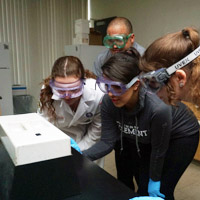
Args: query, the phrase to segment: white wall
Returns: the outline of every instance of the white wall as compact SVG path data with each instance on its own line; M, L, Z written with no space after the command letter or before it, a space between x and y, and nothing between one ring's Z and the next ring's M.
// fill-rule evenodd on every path
M152 42L159 37L167 33L177 31L187 26L195 26L199 31L200 25L200 0L166 0L168 1L160 0L91 0L91 18L98 19L106 18L113 16L121 16L126 17L132 22L133 26L133 30L135 34L137 42L146 47Z

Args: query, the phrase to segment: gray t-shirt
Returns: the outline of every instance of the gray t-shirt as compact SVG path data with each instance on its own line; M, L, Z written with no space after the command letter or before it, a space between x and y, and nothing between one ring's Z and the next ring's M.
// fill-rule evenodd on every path
M102 72L101 68L102 66L106 61L108 59L112 56L112 54L109 49L106 49L106 50L99 54L97 58L94 63L93 70L94 74L97 76L101 76ZM139 52L141 56L144 54L145 48L138 44L139 43L134 42L133 47Z

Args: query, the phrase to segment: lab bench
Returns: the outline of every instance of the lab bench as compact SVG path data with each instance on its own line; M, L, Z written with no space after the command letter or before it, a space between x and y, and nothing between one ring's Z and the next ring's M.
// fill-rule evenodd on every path
M73 169L69 169L72 171L72 177L69 177L69 183L71 179L72 184L68 184L68 188L65 190L74 190L76 194L72 196L71 195L67 197L59 199L53 197L53 200L127 200L134 197L135 193L108 173L93 162L88 159L80 154L76 150L72 149L72 156L69 156L72 158L74 170L76 175L74 183L72 180L73 176ZM5 160L9 157L4 147L0 141L0 170L2 170L2 165ZM37 200L45 200L52 199L52 197L44 198L41 195L41 198L37 198ZM21 189L25 196L26 191L23 190L24 185L21 185ZM74 188L74 184L78 180L77 188ZM11 198L8 200L22 200L17 198ZM70 165L71 164L66 165L66 173ZM55 185L60 185L63 183L58 181ZM0 179L0 184L5 184L2 179ZM20 181L18 178L19 183L20 185ZM48 171L48 165L47 168Z

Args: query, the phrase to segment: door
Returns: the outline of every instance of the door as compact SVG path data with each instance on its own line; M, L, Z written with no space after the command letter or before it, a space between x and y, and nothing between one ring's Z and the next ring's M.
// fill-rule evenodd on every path
M13 104L12 93L12 89L11 76L10 69L6 69L0 68L0 103L1 115L9 115L13 114Z

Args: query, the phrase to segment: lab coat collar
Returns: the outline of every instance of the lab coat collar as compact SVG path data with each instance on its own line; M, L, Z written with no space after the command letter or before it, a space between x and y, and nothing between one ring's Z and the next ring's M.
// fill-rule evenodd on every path
M94 99L95 101L95 96L93 92L86 87L84 87L83 95L82 96L79 103L78 107L71 123L73 123L73 122L78 120L88 109L90 105L89 102L93 101Z
M87 101L88 102L95 100L95 96L94 93L95 89L94 91L92 90L91 90L85 86L84 89L83 94L81 99L83 99L83 100L87 105Z

